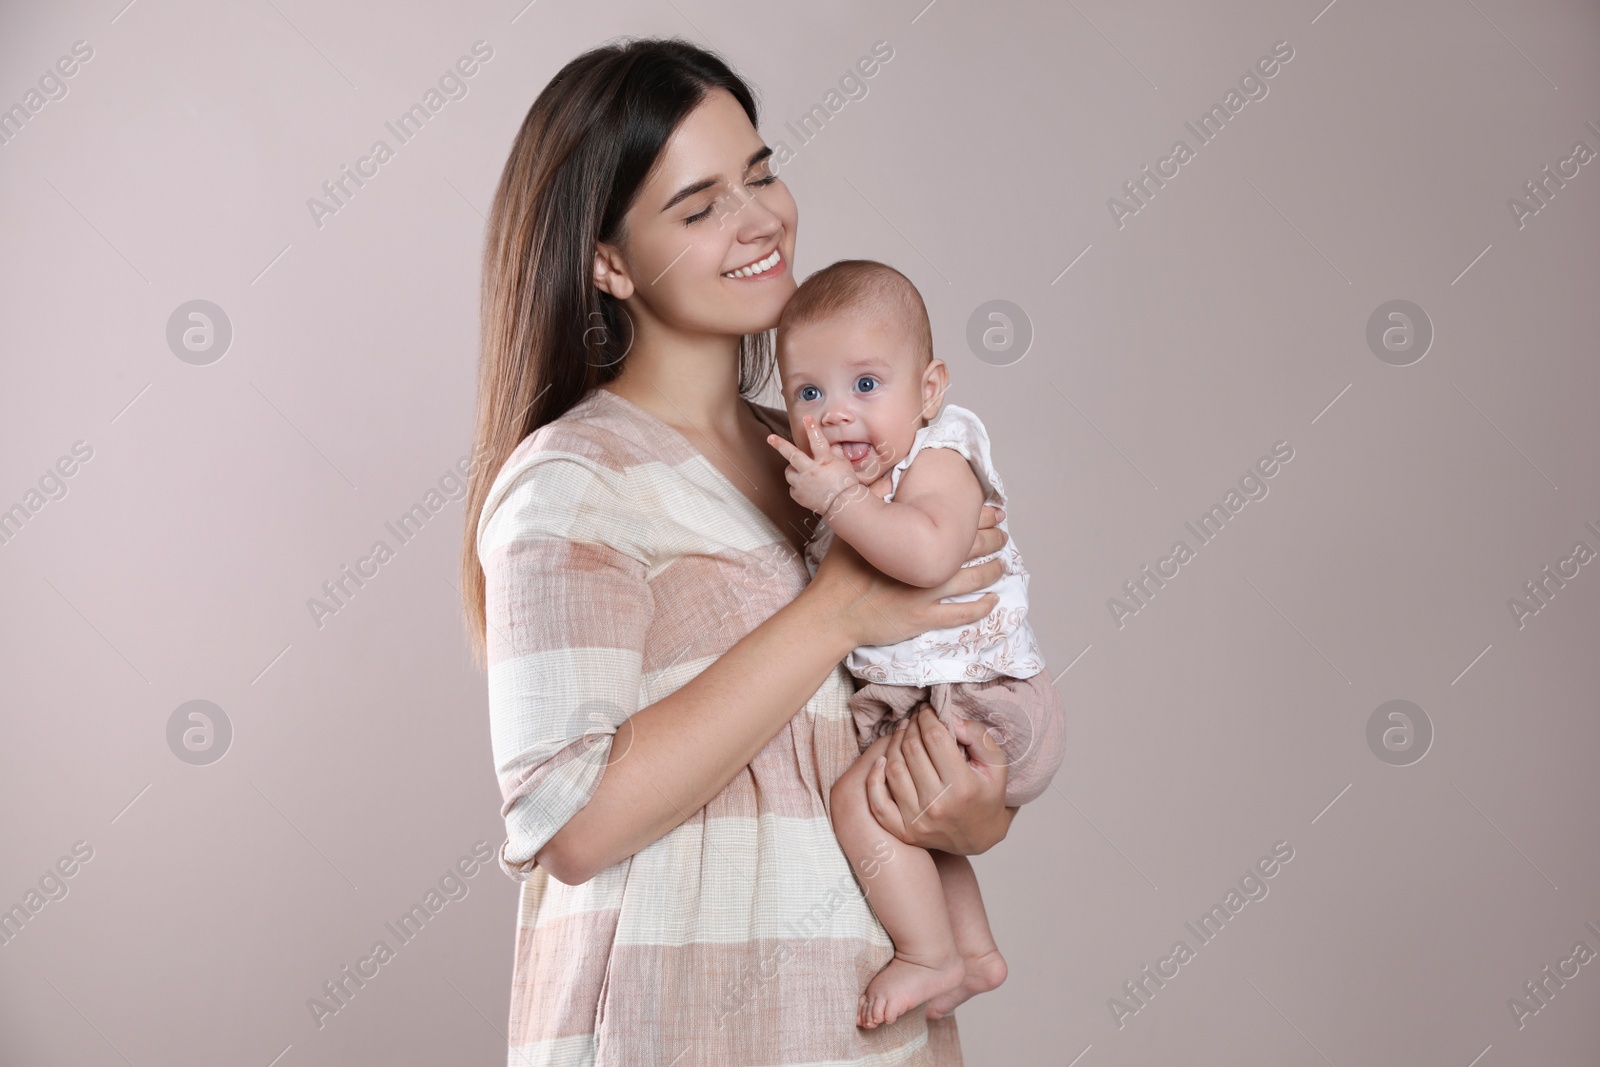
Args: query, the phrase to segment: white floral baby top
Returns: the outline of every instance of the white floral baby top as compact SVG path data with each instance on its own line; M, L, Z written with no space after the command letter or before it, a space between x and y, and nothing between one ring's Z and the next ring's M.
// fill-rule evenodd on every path
M845 665L855 677L870 682L923 686L935 683L985 681L1001 676L1028 678L1044 670L1045 663L1026 615L1029 576L1014 540L1010 539L1007 519L997 525L1009 535L1001 550L962 564L966 568L1000 557L1005 569L1000 579L982 590L943 598L946 603L975 600L991 590L1000 596L995 609L981 621L967 625L927 631L894 645L861 646L850 652ZM891 469L891 491L886 499L892 501L902 475L923 448L952 448L966 457L985 489L985 504L1006 506L1005 489L990 459L990 440L977 414L953 403L945 403L936 417L916 432L910 452ZM825 520L819 520L818 531L806 545L805 562L812 576L835 535Z

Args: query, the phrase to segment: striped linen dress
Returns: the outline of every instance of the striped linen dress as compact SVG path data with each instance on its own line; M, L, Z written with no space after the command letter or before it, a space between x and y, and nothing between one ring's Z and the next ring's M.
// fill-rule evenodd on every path
M809 570L778 527L680 432L610 390L595 388L575 406L522 441L497 474L479 519L476 547L487 578L488 689L493 753L506 826L499 864L520 885L507 1066L710 1067L909 1064L954 1067L963 1063L954 1015L928 1023L919 1010L871 1031L855 1027L856 999L892 955L892 944L864 898L831 828L828 790L859 753L848 702L855 685L842 661L776 736L705 806L659 840L580 885L567 887L534 863L535 854L592 796L607 765L617 727L632 713L671 694L803 589ZM786 439L791 433L783 410L750 402L758 418Z

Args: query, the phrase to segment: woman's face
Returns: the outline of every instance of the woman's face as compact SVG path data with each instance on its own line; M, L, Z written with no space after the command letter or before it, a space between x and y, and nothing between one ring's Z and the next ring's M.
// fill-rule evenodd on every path
M738 335L770 330L797 286L791 267L798 210L786 186L770 169L770 152L734 96L717 87L675 129L625 218L625 237L620 245L599 244L595 262L595 283L624 302L638 329L647 333L660 329L686 334ZM757 275L736 275L752 265L768 267Z

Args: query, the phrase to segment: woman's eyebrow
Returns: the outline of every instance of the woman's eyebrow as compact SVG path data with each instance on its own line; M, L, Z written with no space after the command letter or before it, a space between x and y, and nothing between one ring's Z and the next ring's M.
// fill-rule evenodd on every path
M718 180L714 178L708 178L683 187L668 200L661 210L666 211L699 192L718 184ZM743 169L747 171L772 154L773 150L770 146L764 146L749 157Z

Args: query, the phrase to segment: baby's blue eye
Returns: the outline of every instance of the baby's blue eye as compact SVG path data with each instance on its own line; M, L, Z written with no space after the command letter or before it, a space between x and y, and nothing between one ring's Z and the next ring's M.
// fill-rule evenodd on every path
M861 382L875 382L875 378L869 375L865 375L858 378L857 381L858 387ZM872 391L871 387L869 387L862 391Z
M815 398L807 394L816 391L815 386L802 386L797 393L797 399L804 401L808 401Z

